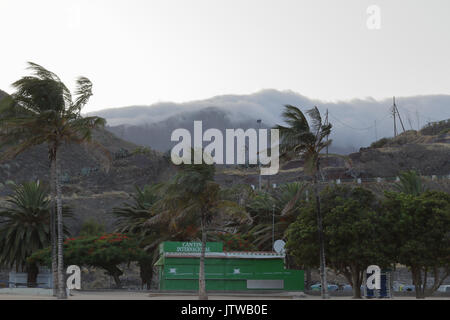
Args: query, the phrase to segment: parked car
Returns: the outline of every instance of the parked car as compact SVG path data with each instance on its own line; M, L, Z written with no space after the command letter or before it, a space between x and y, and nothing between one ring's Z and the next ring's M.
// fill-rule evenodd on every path
M442 285L436 290L439 292L446 293L450 293L450 285Z
M345 292L351 292L353 291L352 286L347 284L348 285L345 285L342 287L342 291Z
M404 284L403 284L397 281L394 281L393 284L393 291L398 292L400 292L402 287L406 285Z
M337 291L339 290L339 286L332 284L328 284L328 291L330 292ZM311 290L314 291L320 291L321 289L321 284L319 283L311 286Z
M415 292L415 286L413 285L405 285L401 287L400 286L400 291L405 292Z
M345 292L353 292L353 289L351 285L347 284L348 285L344 285L342 288L342 291ZM361 293L364 293L364 286L362 286L360 287Z

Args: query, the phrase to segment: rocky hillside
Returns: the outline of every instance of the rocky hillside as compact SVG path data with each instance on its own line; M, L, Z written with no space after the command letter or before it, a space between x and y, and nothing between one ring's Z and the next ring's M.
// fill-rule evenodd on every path
M361 148L359 152L345 156L333 154L323 155L321 159L322 177L325 181L340 179L344 181L353 180L360 178L364 181L373 181L377 178L389 178L393 179L398 176L400 172L408 170L415 170L422 175L430 177L434 175L440 177L450 175L450 133L447 133L445 128L436 135L432 135L426 127L421 131L408 131L394 138L381 140L374 143L368 148ZM219 169L217 179L225 185L240 183L258 186L259 180L257 168L245 168L234 166ZM263 187L281 183L309 179L302 169L303 163L300 159L282 164L279 174L275 176L262 178Z
M74 208L75 219L68 221L73 233L77 233L83 221L91 217L104 224L109 231L113 224L112 216L108 212L128 199L137 186L141 187L146 184L157 182L167 178L173 170L173 166L164 159L161 153L134 144L123 140L106 130L97 130L94 134L94 140L105 148L88 148L77 145L63 146L61 152L63 194L65 202ZM39 180L48 183L49 179L49 163L46 145L40 145L25 152L13 160L0 163L0 205L5 205L4 201L12 192L12 184L28 181ZM0 100L7 94L0 90Z
M362 148L359 153L351 154L349 157L356 171L363 177L392 177L398 175L399 172L412 169L426 176L436 175L440 176L450 174L450 133L445 132L434 135L427 135L422 132L408 131L395 138L377 142L373 144L371 148Z
M74 233L78 232L83 221L90 217L94 217L98 221L105 224L108 230L112 229L113 218L108 214L114 206L120 205L129 198L129 194L138 186L161 181L171 174L172 166L163 158L161 154L147 148L142 148L118 138L106 130L96 131L94 138L108 150L110 157L110 162L105 162L104 158L94 157L92 151L81 146L73 145L62 147L62 175L64 200L75 209L75 220L68 222ZM12 193L12 184L33 180L38 180L48 183L49 179L49 162L46 147L42 144L20 155L15 160L0 163L0 202Z

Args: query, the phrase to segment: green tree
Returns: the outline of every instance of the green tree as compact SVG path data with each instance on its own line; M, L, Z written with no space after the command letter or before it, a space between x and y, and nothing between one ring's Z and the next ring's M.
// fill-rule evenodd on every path
M164 232L165 228L161 225L155 226L156 225L148 226L144 223L155 215L150 209L160 198L157 184L154 185L145 185L142 189L136 186L136 192L131 195L132 199L121 206L113 208L112 214L116 217L115 226L115 232L126 233L131 235L137 240L139 248L145 250L148 254L144 260L138 262L140 267L140 274L143 285L150 289L151 280L153 275L153 262L159 252L158 247L159 243L167 236Z
M374 264L389 265L389 260L378 252L381 243L378 225L378 202L370 191L359 187L355 188L335 186L324 189L321 194L323 221L323 225L326 243L327 264L336 272L343 275L352 286L354 298L361 298L360 288L362 283L364 273L368 266ZM320 265L316 227L314 202L303 205L298 219L288 228L287 235L288 240L286 248L289 254L294 256L298 263L305 266L314 267Z
M257 247L253 244L248 234L234 233L217 232L210 235L213 240L218 242L222 242L224 251L248 251L246 252L252 251L256 251Z
M197 221L190 219L180 220L175 224L169 225L167 219L156 217L160 211L152 209L159 200L161 205L161 200L164 196L166 186L162 184L145 185L142 189L137 187L135 193L131 195L132 199L121 206L113 209L112 214L116 217L115 228L115 232L127 233L133 236L138 242L139 247L146 251L148 255L145 260L139 261L141 277L143 285L150 286L153 273L153 264L159 256L159 244L164 241L183 241L195 237L199 230ZM146 223L153 218L152 223Z
M444 192L428 191L416 196L410 194L390 192L386 192L382 213L382 228L391 232L384 234L384 249L397 262L410 268L417 298L424 298L434 292L450 274L450 195ZM428 277L431 273L435 282L428 288Z
M138 248L137 242L133 239L124 234L116 233L93 236L72 238L64 240L64 260L67 265L75 265L91 267L96 267L104 269L108 275L112 276L115 282L117 289L121 287L120 276L124 273L120 268L121 263L129 263L145 259L147 255L142 249ZM36 252L28 259L29 263L37 263L47 265L51 264L51 253L49 247Z
M321 288L322 298L328 298L326 272L325 241L324 239L319 188L318 184L320 172L320 152L333 142L327 139L331 132L332 125L328 123L324 123L317 107L306 111L311 120L311 125L301 110L294 106L286 104L282 117L287 126L280 125L276 126L280 133L280 149L282 157L289 158L302 158L304 161L304 170L312 177L316 208L317 227L320 255L320 266Z
M150 229L143 224L154 215L149 209L160 199L158 188L160 186L156 185L145 185L142 189L136 186L135 189L135 193L131 195L131 202L126 202L121 206L113 208L112 214L116 217L115 226L116 232L122 232L136 234L145 234Z
M98 117L81 117L81 111L92 95L92 84L89 79L82 77L77 79L74 100L71 93L57 75L30 61L28 69L32 72L32 76L26 76L12 84L16 91L7 104L2 102L0 122L0 146L3 150L0 159L10 159L34 146L44 144L48 145L48 153L51 165L50 175L51 179L52 199L56 208L56 224L56 231L52 226L51 231L58 243L54 245L53 253L54 261L52 265L53 270L58 269L55 273L54 282L58 287L58 298L63 299L67 298L65 289L63 264L63 243L64 237L63 230L62 199L60 151L62 145L72 143L96 146L90 150L92 154L97 150L103 151L97 155L108 155L107 151L92 140L92 133L94 129L105 126L105 119Z
M415 196L419 195L427 190L426 189L423 185L422 180L422 179L415 171L411 170L410 171L402 172L399 177L400 181L400 182L394 185L395 189L399 192L401 192Z
M5 265L11 268L15 267L17 271L19 270L26 270L28 274L28 286L32 287L36 285L36 279L39 271L37 265L33 263L27 263L26 259L34 252L46 247L50 244L50 212L51 210L48 189L38 181L23 183L15 186L14 194L7 201L11 207L0 210L0 264ZM65 207L62 214L67 217L71 216L70 208ZM68 235L68 231L65 227L64 232Z
M249 200L246 209L251 218L252 223L249 226L245 225L240 228L242 232L248 232L254 239L254 244L261 250L273 250L273 241L279 239L284 239L284 234L289 225L294 222L298 214L298 207L303 199L296 196L299 195L304 195L305 184L296 182L281 185L270 192L256 192L253 198ZM291 205L292 199L297 200Z

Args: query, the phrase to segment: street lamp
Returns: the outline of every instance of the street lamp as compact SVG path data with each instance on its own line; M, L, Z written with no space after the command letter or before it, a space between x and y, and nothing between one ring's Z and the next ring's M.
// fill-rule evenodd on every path
M274 236L275 220L275 204L273 204L272 207L272 219L273 217L272 222L272 248L273 248L275 243Z
M261 168L260 155L258 152L258 159L259 175L259 189L261 192L262 188L261 173ZM257 120L258 126L258 142L259 140L259 132L261 129L262 120L260 119Z

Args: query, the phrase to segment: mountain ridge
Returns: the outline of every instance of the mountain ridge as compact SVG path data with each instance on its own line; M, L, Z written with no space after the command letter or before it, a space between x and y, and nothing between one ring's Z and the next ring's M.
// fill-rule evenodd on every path
M163 153L125 140L108 130L97 130L93 136L111 153L113 160L109 170L104 170L99 162L88 151L77 145L65 146L63 150L63 190L65 201L74 208L77 221L71 223L71 228L75 234L87 218L94 217L111 231L114 221L110 213L113 208L128 200L136 187L168 180L177 169ZM450 122L425 128L421 132L409 131L395 138L378 140L371 146L343 156L330 154L328 159L322 161L323 171L325 180L341 179L354 180L358 178L368 179L394 177L402 171L413 169L424 175L449 175L450 168ZM25 152L12 161L0 163L0 203L12 192L10 181L16 183L33 180L49 181L49 166L46 148L43 144ZM230 186L240 184L258 186L259 173L256 168L244 168L240 166L222 166L217 169L216 180L223 186ZM178 115L171 116L171 120L178 124L186 125L196 119L213 115L217 125L231 126L237 123L243 126L253 124L244 119L236 123L225 110L209 107L185 115L181 122ZM308 179L301 168L302 160L296 160L289 163L283 163L279 175L263 178L263 184L268 187L273 183L277 184ZM154 126L153 131L155 135L162 132L170 133L171 126L164 127L170 122L166 121ZM442 186L448 193L450 182L442 182Z
M108 122L108 130L115 133L124 139L153 148L162 152L169 150L173 145L170 139L170 133L177 128L191 128L193 120L202 120L205 128L216 128L222 130L226 128L257 128L256 120L261 119L264 127L271 127L282 122L281 114L284 104L291 104L299 107L304 111L317 105L323 116L329 111L329 120L334 126L331 137L335 141L329 150L334 153L345 154L358 151L360 147L365 147L382 137L389 137L393 135L393 121L391 113L392 99L377 100L370 98L331 102L308 98L291 90L280 91L273 89L266 89L249 95L221 95L207 99L181 103L165 102L157 103L147 106L133 106L100 110L89 114L104 117ZM419 129L429 122L450 118L450 95L420 95L411 97L397 97L397 104L406 130ZM221 125L216 122L223 117L226 121ZM397 118L397 127L401 128L400 123ZM208 111L208 115L202 114L202 111ZM154 128L164 128L158 132Z

